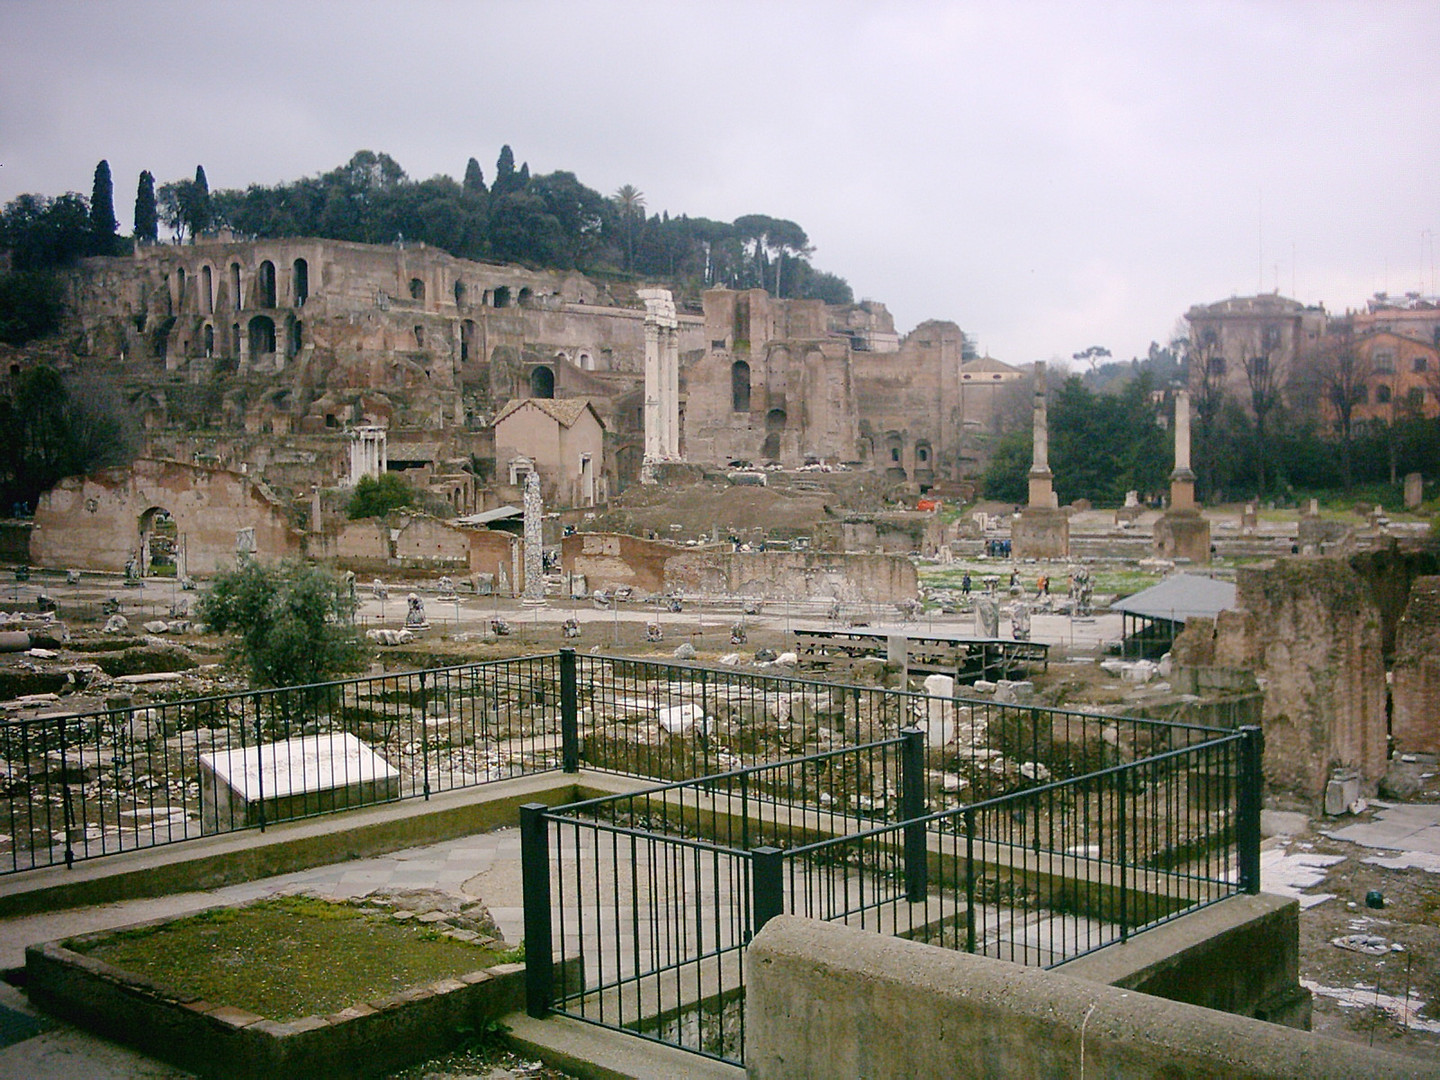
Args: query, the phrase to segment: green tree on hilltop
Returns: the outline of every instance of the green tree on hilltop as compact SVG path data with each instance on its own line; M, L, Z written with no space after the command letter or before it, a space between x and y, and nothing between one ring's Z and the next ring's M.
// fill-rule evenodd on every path
M158 214L154 176L147 170L140 172L134 210L134 237L142 243L155 243L158 237Z
M117 252L119 239L117 234L118 224L114 213L113 185L110 167L107 160L102 159L97 165L94 172L91 198L89 206L90 253L96 255L111 255Z

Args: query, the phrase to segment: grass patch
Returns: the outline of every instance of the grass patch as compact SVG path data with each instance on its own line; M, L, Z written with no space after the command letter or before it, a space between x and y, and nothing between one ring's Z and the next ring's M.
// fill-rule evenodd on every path
M294 896L265 899L242 907L218 909L152 927L119 932L75 950L177 991L195 994L212 1003L234 1006L281 1022L309 1015L329 1015L356 1004L386 998L412 987L503 962L501 952L452 939L424 926L394 920L388 912L308 897Z

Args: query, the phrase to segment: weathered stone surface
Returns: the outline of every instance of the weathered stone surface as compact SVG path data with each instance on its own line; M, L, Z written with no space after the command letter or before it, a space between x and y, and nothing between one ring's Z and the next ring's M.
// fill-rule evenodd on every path
M1392 670L1393 734L1397 750L1440 754L1440 576L1417 577L1412 584L1409 602L1397 626L1394 663Z

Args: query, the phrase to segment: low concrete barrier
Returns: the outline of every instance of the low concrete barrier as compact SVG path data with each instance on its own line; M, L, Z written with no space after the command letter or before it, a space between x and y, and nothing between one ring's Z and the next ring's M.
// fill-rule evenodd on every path
M747 1073L753 1080L842 1076L881 1080L929 1076L1042 1077L1059 1078L1092 1076L1232 1078L1440 1078L1440 1065L1327 1039L1272 1024L980 956L964 954L834 924L782 916L770 920L749 947L746 1011Z

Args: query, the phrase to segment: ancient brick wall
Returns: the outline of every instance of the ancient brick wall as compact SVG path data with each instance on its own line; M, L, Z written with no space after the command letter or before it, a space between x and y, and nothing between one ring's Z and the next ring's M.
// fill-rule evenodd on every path
M1363 580L1343 560L1290 558L1267 567L1243 568L1237 573L1237 606L1244 614L1223 613L1217 623L1216 662L1256 670L1264 690L1265 767L1267 782L1318 798L1333 767L1355 768L1372 788L1386 769L1385 669L1382 661L1380 614Z
M301 555L303 550L301 534L291 526L282 508L249 476L235 472L155 459L139 459L130 466L67 479L42 496L37 507L31 541L31 560L38 565L58 568L71 567L122 572L132 557L138 557L151 512L162 508L173 517L182 570L194 575L209 574L233 564L240 531L253 529L253 550L258 557L272 559Z
M1440 575L1415 578L1411 586L1409 602L1398 624L1392 673L1392 731L1397 752L1440 753Z

